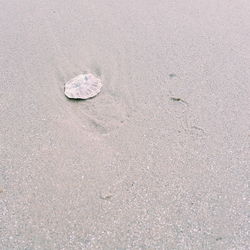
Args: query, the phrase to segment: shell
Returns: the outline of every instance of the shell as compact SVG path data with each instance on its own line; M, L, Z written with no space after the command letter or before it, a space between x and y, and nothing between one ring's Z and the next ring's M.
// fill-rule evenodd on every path
M64 92L67 97L73 99L86 99L91 98L95 96L101 91L102 85L101 80L97 78L93 75L93 74L90 73L86 74L81 74L68 81L65 85L65 87Z

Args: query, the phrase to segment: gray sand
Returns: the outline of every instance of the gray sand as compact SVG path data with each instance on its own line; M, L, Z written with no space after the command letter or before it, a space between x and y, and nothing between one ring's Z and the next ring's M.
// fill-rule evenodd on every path
M63 0L45 1L17 0L0 0L0 201L0 249L213 249L248 249L248 195L250 135L250 0L119 0ZM92 72L102 79L104 85L102 91L97 97L87 101L71 101L64 97L64 82L85 71Z

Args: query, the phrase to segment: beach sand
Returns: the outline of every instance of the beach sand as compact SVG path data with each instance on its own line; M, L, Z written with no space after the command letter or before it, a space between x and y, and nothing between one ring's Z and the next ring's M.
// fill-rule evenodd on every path
M167 0L122 0L116 1L80 0L8 1L0 0L0 216L0 249L247 249L249 238L247 183L249 179L250 119L250 2L246 0L231 1L227 0ZM84 101L71 101L64 96L64 83L83 72L91 72L103 81L102 91L97 97Z

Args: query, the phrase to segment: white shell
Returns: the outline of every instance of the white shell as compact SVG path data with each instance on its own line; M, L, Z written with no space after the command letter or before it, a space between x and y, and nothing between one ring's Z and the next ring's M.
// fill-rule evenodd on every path
M93 75L89 73L90 74L81 74L68 81L65 85L65 89L64 90L65 94L68 98L75 99L87 99L96 96L101 90L102 85L101 80L97 78Z

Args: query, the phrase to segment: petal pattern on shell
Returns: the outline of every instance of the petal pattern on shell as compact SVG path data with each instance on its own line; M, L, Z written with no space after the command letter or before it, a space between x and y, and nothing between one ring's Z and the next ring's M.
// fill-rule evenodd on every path
M68 98L75 99L86 99L91 98L95 96L101 91L102 85L101 80L97 78L92 74L88 73L89 74L81 74L68 81L65 85L65 89L64 90L65 94Z

